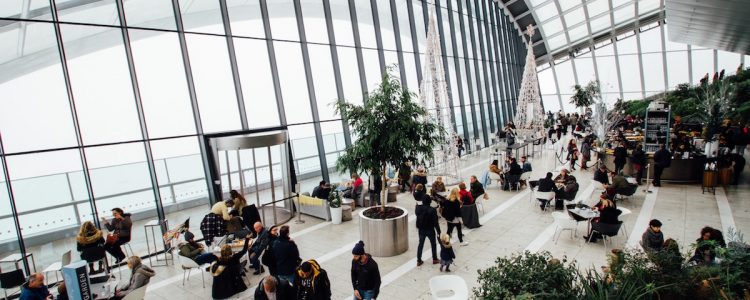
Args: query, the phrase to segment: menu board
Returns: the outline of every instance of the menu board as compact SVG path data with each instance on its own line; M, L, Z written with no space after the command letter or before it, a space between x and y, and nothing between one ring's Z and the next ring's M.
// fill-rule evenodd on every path
M669 145L670 125L671 118L670 108L660 109L648 110L646 115L644 135L644 152L654 152L659 149L659 144L664 143L668 149Z

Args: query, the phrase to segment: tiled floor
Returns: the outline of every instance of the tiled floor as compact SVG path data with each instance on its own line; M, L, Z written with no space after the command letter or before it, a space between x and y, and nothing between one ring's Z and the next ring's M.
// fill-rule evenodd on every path
M581 222L576 239L564 231L555 243L552 239L555 229L550 212L541 212L538 205L530 203L528 191L508 192L499 190L497 186L491 186L486 188L491 198L486 203L481 228L465 231L468 246L456 246L456 259L453 274L463 277L470 287L476 286L477 270L488 267L499 256L504 256L523 251L549 251L555 256L576 260L581 267L599 266L605 263L605 249L602 243L582 244L586 224ZM722 228L722 217L731 219L742 232L750 232L750 187L746 178L743 185L727 188L725 192L732 214L721 217L717 203L717 197L712 194L701 194L698 184L687 185L665 184L649 195L654 202L653 209L641 209L647 195L642 187L631 199L618 204L632 210L632 214L622 219L628 232L639 238L645 227L635 227L638 219L647 220L658 217L664 224L663 229L666 236L677 240L685 253L704 225ZM352 246L359 239L358 218L355 213L353 220L336 226L305 216L305 224L289 223L295 242L299 245L302 259L314 258L327 270L333 287L333 299L350 299L352 291L349 273ZM416 268L415 259L417 232L412 220L409 232L409 251L398 256L377 258L383 282L379 299L430 299L428 283L430 277L440 274L438 266L429 264L430 249L428 245L423 254L427 264ZM205 272L206 288L202 288L200 274L193 273L189 281L182 285L182 271L176 267L155 267L157 275L150 283L146 299L210 299L212 278ZM464 160L462 174L464 178L474 175L480 176L490 162L486 151ZM581 196L589 203L595 203L599 191L591 188L592 171L577 171L573 173L581 184L581 193L591 192ZM533 178L539 178L547 171L555 168L554 157L548 153L533 158ZM252 299L252 293L261 277L249 275L249 290L237 296L241 299ZM398 196L397 204L413 211L415 203L410 194L404 193ZM612 247L623 247L628 240L623 236L617 236ZM445 222L441 220L441 228L445 229Z

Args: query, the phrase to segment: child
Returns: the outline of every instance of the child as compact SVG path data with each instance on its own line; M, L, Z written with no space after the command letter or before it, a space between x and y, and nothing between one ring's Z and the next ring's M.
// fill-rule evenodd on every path
M444 267L446 272L450 272L449 266L452 264L455 257L455 254L451 246L450 237L447 233L442 233L440 237L440 242L441 250L440 255L441 259L440 261L441 265L440 270L442 272Z

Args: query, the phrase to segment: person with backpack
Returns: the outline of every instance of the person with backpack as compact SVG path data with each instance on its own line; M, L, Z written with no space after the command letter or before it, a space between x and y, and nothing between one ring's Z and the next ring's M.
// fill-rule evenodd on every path
M421 258L424 244L426 238L429 239L432 252L432 261L434 265L440 262L437 255L436 238L441 233L436 210L430 206L432 200L426 197L422 199L421 205L416 205L415 212L416 218L416 224L418 229L419 239L417 250L417 266L421 266L423 262Z

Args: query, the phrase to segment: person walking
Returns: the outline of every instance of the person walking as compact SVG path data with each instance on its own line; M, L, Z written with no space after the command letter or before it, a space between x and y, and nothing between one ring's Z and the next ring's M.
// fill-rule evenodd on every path
M379 294L381 283L381 279L377 263L372 259L371 255L365 252L363 241L359 241L354 247L352 251L353 257L351 271L351 277L354 294L353 300L369 300L376 299Z
M643 170L645 166L646 162L646 155L641 144L638 144L633 152L631 156L631 162L636 173L636 180L638 185L642 185Z
M437 258L436 234L439 236L441 232L440 229L436 210L430 206L432 200L428 198L423 198L421 205L416 205L415 212L416 218L416 224L418 229L419 241L417 249L417 266L421 266L423 262L421 258L425 239L429 239L432 252L432 260L433 264L439 263L438 256Z
M659 144L659 149L654 154L653 158L655 166L654 173L653 185L657 187L661 186L661 177L663 170L671 165L671 153L665 148L665 144L661 143L663 144Z
M570 139L570 140L567 147L568 155L568 159L570 162L570 168L571 170L575 170L575 164L578 159L578 150L575 137L574 139Z
M456 228L458 232L458 239L462 245L469 245L463 241L462 225L461 210L462 203L459 199L459 188L455 188L451 190L447 201L443 201L442 208L442 217L446 219L447 225L447 234L451 236L454 228Z
M455 253L452 248L450 240L450 236L447 234L442 234L440 237L440 243L441 249L440 258L441 256L440 262L441 266L440 267L440 271L450 272L450 266L455 258Z
M295 280L293 285L296 289L297 300L331 300L331 285L326 270L322 269L316 260L311 259L302 263L297 269Z
M581 170L588 170L588 166L587 165L588 161L590 161L591 157L591 142L589 138L584 138L581 147L580 151L581 157Z
M282 278L290 282L294 282L294 274L297 267L301 260L299 257L299 251L297 246L290 238L289 233L289 226L284 225L279 228L279 235L275 242L274 241L273 249L276 262L276 272L278 273L278 277Z

